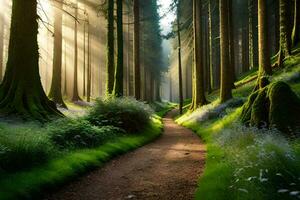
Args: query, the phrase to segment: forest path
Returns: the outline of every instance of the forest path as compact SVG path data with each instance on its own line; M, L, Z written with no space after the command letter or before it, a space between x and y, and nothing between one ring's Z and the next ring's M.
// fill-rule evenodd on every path
M139 149L113 160L100 169L96 170L65 187L56 193L49 196L46 200L113 200L134 199L187 200L193 199L197 185L198 178L204 170L206 150L205 146L193 132L176 124L172 118L175 114L176 110L169 112L163 120L164 124L164 133L158 140Z

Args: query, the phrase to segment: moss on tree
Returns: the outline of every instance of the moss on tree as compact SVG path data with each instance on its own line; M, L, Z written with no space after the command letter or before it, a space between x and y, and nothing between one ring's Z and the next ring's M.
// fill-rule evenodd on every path
M264 127L269 128L276 128L280 131L284 133L289 135L297 133L300 127L300 100L298 96L293 92L289 85L283 82L277 82L267 86L261 88L250 96L247 102L244 104L242 113L241 118L242 123L260 128Z

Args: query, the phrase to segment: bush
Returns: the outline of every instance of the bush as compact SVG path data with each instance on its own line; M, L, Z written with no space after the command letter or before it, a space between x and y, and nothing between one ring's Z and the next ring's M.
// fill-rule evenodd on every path
M11 172L32 167L42 163L49 159L50 156L54 155L56 151L45 132L40 131L34 128L29 128L0 128L0 169Z
M98 99L95 104L95 105L90 111L86 117L86 119L94 125L99 126L105 126L109 125L117 127L123 129L128 133L135 133L141 131L150 121L150 117L153 112L151 108L146 104L138 101L132 98L119 98L107 97L109 98Z
M113 139L118 136L125 132L119 128L117 128L112 126L108 126L98 127L91 125L88 121L81 119L72 119L64 118L66 119L61 119L51 123L48 127L49 134L51 141L61 149L67 149L88 148L95 147L100 145L109 140Z

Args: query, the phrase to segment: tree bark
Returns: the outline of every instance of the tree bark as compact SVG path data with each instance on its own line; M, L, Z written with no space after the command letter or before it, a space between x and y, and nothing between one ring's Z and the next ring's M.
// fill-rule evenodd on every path
M118 49L117 58L117 64L115 72L114 87L114 92L113 90L114 96L120 97L123 96L123 84L124 78L123 69L124 65L123 52L124 45L123 44L123 1L121 0L117 0L117 45Z
M258 29L259 45L259 74L260 76L267 75L271 75L272 73L271 65L269 48L268 39L268 27L266 1L264 0L258 0L258 23L259 31Z
M20 116L26 119L31 118L36 119L41 121L48 120L53 116L63 116L57 109L54 102L50 101L43 90L39 74L39 57L37 37L38 31L37 0L29 0L25 1L21 0L13 0L11 24L10 37L8 55L8 60L6 70L3 81L0 86L0 112L4 114Z
M194 86L193 98L193 102L191 106L191 110L195 110L200 107L206 104L207 102L205 95L204 80L203 74L204 70L203 65L203 58L201 50L202 38L200 34L201 34L202 30L201 17L202 1L200 0L193 0L193 20L194 48L194 68L193 72Z
M78 16L78 4L76 0L75 9L75 18L74 35L74 71L73 88L73 92L72 101L75 102L79 101L82 99L79 97L78 88L78 24L77 20Z
M90 102L91 98L91 75L92 71L91 62L91 48L90 31L90 24L89 19L88 17L87 26L87 35L88 33L87 40L88 43L87 52L88 50L87 55L87 69L88 67L87 72L87 102Z
M235 73L235 50L234 46L235 34L235 27L233 21L233 7L232 0L226 0L228 5L227 4L227 9L228 15L226 15L228 19L228 23L229 45L229 63L228 67L230 72L229 71L231 78L231 84L234 89L234 83L236 78Z
M277 63L279 67L282 67L284 59L289 56L291 55L291 34L289 24L290 23L289 18L289 9L288 11L289 6L289 2L286 0L280 0L279 8L280 12L280 47L278 55L278 63Z
M107 19L107 65L106 63L107 73L106 90L106 94L108 95L112 94L114 87L115 66L114 61L114 50L115 52L114 45L114 0L108 0Z
M49 98L57 104L65 108L67 107L63 100L62 95L62 85L61 87L62 79L62 16L63 18L62 12L63 6L62 1L57 1L53 3L57 4L56 5L54 19L54 39L53 60L53 70L51 87L49 95Z
M178 0L177 3L177 18L176 16L177 24L177 30L178 48L178 69L179 87L179 111L181 115L183 112L183 90L182 71L182 67L181 50L181 34L180 17L180 0Z
M133 43L134 49L134 56L133 54L134 60L134 78L135 98L138 100L142 99L141 98L141 91L140 84L141 86L140 69L140 4L139 0L133 0L134 14L134 39Z
M220 99L222 103L223 103L232 98L232 90L231 92L233 81L232 83L233 72L230 66L232 64L229 60L230 56L229 55L229 30L228 23L229 25L228 19L229 19L228 15L229 11L229 5L228 0L220 0L220 28L221 58L221 88Z

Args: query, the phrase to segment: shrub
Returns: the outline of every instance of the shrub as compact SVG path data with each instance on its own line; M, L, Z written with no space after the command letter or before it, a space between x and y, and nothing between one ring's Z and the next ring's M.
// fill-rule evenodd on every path
M98 99L95 104L95 105L90 111L86 117L86 119L94 125L99 126L105 126L109 125L117 127L123 129L128 133L135 133L141 131L150 121L150 117L153 112L151 108L146 104L138 101L132 98L128 98L126 97L122 98L118 98L108 97L109 98Z
M87 121L79 118L77 119L70 119L66 118L55 121L48 126L49 135L52 142L61 149L67 149L88 148L95 147L100 145L109 140L113 139L118 136L125 132L119 128L114 127L110 126L97 127L92 125Z
M28 168L42 163L49 159L50 156L54 155L56 150L51 143L47 135L43 132L34 128L30 128L26 127L22 128L18 127L19 128L0 128L0 169L7 171L15 171Z

